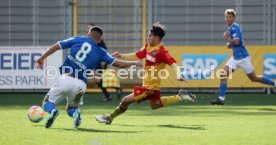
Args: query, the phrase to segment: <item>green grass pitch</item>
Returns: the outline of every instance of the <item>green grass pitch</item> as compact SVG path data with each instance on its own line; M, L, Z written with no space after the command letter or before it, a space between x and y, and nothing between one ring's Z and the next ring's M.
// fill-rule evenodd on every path
M148 103L136 104L132 105L126 113L115 119L112 125L106 125L97 123L95 119L96 115L110 113L118 104L117 99L112 102L104 103L98 102L102 94L86 94L84 104L81 108L83 112L82 117L82 123L79 129L74 129L72 119L68 117L64 109L65 102L58 106L60 114L51 128L47 129L43 126L45 119L41 122L36 124L30 122L27 118L27 110L32 105L40 105L44 94L21 94L0 94L0 145L63 145L67 144L74 145L276 145L276 95L252 94L236 94L228 95L227 105L223 106L211 106L207 104L209 100L215 98L215 95L201 94L198 95L198 102L194 104L188 103L182 103L153 111L149 108Z

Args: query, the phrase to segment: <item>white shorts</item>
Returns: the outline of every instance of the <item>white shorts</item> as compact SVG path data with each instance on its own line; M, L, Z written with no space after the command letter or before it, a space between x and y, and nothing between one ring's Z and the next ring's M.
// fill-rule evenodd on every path
M232 56L225 65L229 67L233 70L237 70L235 69L240 68L247 74L249 74L253 72L254 70L253 66L252 66L250 57L247 57L239 60L235 60Z
M64 74L58 78L58 79L56 83L52 86L47 95L49 96L48 101L57 105L59 103L66 98L69 107L76 107L83 104L83 96L85 92L86 88L86 82L85 84L82 80L68 76Z

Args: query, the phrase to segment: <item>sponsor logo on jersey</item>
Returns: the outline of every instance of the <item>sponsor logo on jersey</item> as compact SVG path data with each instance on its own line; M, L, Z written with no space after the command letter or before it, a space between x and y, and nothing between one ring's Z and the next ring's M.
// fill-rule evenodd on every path
M146 60L147 60L154 63L156 62L156 58L152 57L151 55L147 54L146 56Z

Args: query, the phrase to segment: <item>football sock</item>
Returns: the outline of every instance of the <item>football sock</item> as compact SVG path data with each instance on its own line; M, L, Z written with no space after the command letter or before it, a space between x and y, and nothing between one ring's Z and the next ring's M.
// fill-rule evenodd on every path
M180 96L176 95L174 96L161 97L161 102L163 106L165 106L177 103L183 100L182 99Z
M227 88L227 83L220 83L219 97L220 100L224 101L225 97L225 92Z
M75 112L78 107L69 107L67 110L67 114L71 117L73 117L74 112Z
M273 86L275 86L275 82L268 78L264 76L262 78L262 83L265 84Z
M113 111L114 112L109 115L111 116L109 117L114 118L124 113L127 109L128 108L123 108L119 106Z
M47 101L47 102L44 103L43 106L44 111L49 113L50 114L53 109L57 109L56 108L55 104Z

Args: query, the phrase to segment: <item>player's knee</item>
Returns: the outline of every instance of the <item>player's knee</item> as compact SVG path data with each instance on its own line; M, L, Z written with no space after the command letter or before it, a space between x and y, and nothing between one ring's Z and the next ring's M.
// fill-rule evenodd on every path
M252 82L256 82L257 81L256 78L251 78L250 79Z
M126 97L124 97L121 102L121 105L125 107L127 107L130 103L129 99Z
M220 78L223 79L227 78L227 75L221 74L220 73Z
M253 82L259 82L261 80L257 77L250 77L250 80Z
M219 74L221 80L226 80L228 77L228 73L224 71L221 71Z
M162 107L162 105L154 103L153 102L150 106L152 110L156 110Z
M152 105L150 106L152 110L156 110L161 107L157 107L154 105Z

